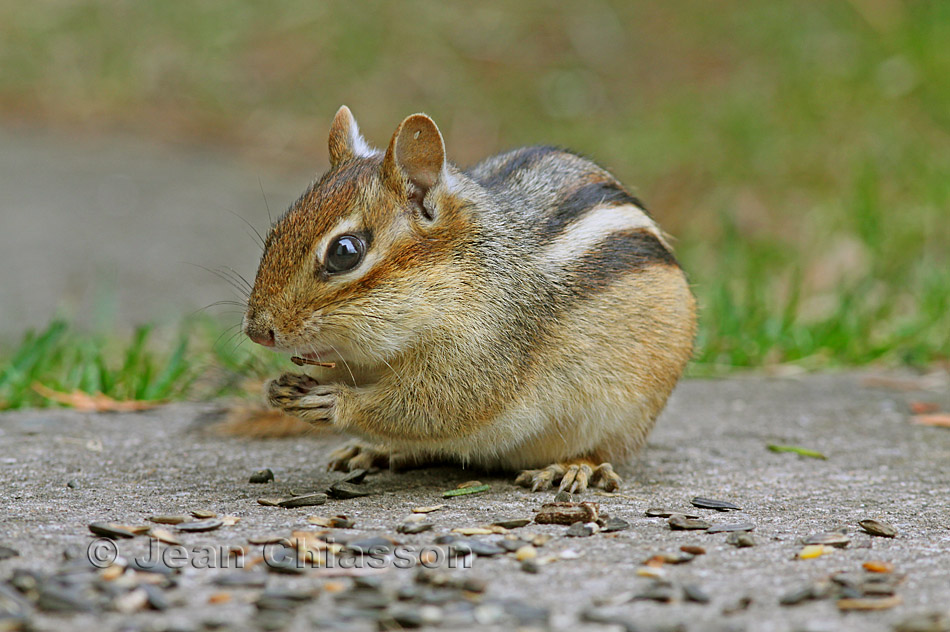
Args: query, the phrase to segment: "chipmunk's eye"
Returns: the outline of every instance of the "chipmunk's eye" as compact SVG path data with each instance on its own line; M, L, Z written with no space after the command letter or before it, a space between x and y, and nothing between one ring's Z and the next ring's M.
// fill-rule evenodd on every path
M326 270L330 273L335 273L347 271L356 267L361 261L365 252L365 245L363 241L357 237L352 235L343 235L330 242L326 257Z

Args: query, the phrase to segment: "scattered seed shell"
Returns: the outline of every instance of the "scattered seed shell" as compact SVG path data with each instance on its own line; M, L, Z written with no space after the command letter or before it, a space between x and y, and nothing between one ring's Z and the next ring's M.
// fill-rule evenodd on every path
M738 511L742 509L738 506L729 502L720 500L701 497L695 497L690 500L690 502L693 506L706 509L711 509L724 512L729 511Z
M876 536L890 538L894 538L898 533L897 529L886 523L872 519L865 519L858 522L858 524L864 531L873 536Z
M832 531L813 534L802 539L802 543L806 545L826 545L838 548L845 548L850 544L851 540L847 535L836 531Z
M173 545L180 545L181 543L173 533L164 528L158 527L151 529L148 535L153 538L163 543Z
M898 595L888 596L890 597L876 598L851 598L839 599L837 602L838 609L844 611L873 611L894 608L902 603L902 598Z
M412 508L412 512L422 514L431 513L439 510L445 507L444 503L439 505L418 507Z
M275 506L279 506L283 499L279 498L269 497L271 498L258 498L257 500L258 504L265 506L269 506L273 507Z
M273 471L268 468L267 468L253 472L249 479L249 483L254 484L265 484L274 481L275 477Z
M191 512L192 516L197 519L209 519L217 517L217 513L213 511L207 510L196 510Z
M685 584L682 586L684 598L687 600L695 603L706 604L711 601L711 597L696 584Z
M669 518L668 523L671 530L707 530L710 526L710 524L704 520L687 518L685 515L679 514L675 514Z
M570 537L588 537L592 535L596 532L597 527L596 523L590 523L576 522L569 527L566 532L566 535Z
M602 530L605 532L613 532L622 531L630 528L630 524L626 521L619 518L610 517L605 521Z
M297 508L302 507L317 506L325 504L327 500L327 494L321 493L312 493L292 497L281 501L277 505L283 508Z
M190 520L190 516L178 515L159 515L157 516L151 516L147 519L151 522L159 524L176 525Z
M177 526L178 531L193 532L203 532L215 530L225 525L221 519L211 518L184 523Z
M429 530L433 528L433 523L425 522L409 522L397 526L396 531L402 534L418 534Z
M695 556L703 555L707 552L704 547L696 545L680 545L680 551L684 552L689 553Z
M342 482L343 481L332 484L327 491L328 496L335 499L350 499L368 496L373 493L365 489L350 483Z
M486 527L461 527L459 528L453 528L451 532L466 536L479 535L490 535L496 532Z
M649 517L669 518L672 516L677 514L684 515L689 518L700 518L696 515L686 514L680 511L664 508L648 508L644 514Z
M514 529L524 527L532 521L530 518L501 518L492 522L492 526L498 526L507 529Z
M97 522L88 525L89 530L94 534L103 537L111 539L128 538L134 538L136 534L130 530L124 527L110 523Z
M726 539L726 543L741 548L746 548L755 546L756 542L754 537L749 532L731 532Z
M717 523L710 526L706 531L706 532L711 534L733 532L749 532L754 530L755 526L752 522L744 522L742 523Z

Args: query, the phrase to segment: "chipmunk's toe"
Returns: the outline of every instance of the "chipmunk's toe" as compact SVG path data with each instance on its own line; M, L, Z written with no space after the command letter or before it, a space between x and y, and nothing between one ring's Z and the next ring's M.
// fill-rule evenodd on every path
M556 463L541 469L522 471L517 478L515 483L522 486L531 488L532 491L538 491L557 484L559 490L571 493L582 493L592 486L609 491L614 491L620 488L622 480L616 473L610 463L602 463L596 466L590 461L585 459Z
M319 384L316 380L305 374L292 374L288 373L268 382L265 388L265 393L268 403L275 408L283 409L293 406L301 398L309 394L313 388Z
M360 442L351 442L331 452L328 470L335 471L350 471L362 469L384 468L390 466L390 453L379 448Z

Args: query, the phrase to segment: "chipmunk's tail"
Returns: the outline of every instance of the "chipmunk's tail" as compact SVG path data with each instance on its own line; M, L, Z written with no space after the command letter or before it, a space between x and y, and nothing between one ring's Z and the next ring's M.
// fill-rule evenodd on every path
M217 420L206 427L207 431L219 435L257 439L286 438L318 434L320 430L301 420L276 409L265 408L262 406L243 403L228 408Z

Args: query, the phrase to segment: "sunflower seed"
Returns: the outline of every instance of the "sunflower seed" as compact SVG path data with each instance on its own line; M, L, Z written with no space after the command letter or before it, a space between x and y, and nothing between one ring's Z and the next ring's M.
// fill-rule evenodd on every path
M745 522L741 523L718 523L711 525L707 531L709 534L728 532L746 532L754 530L754 524L749 522Z
M433 523L421 522L417 522L413 523L405 523L397 526L396 531L403 534L418 534L429 530L433 528Z
M92 523L88 525L89 530L94 534L103 537L111 539L126 538L131 538L135 537L135 533L121 526L110 523L103 523Z
M672 509L662 508L658 508L650 508L646 510L645 515L649 517L669 518L674 515L679 514L691 519L696 519L700 517L698 515L688 514Z
M707 530L710 526L709 522L699 519L692 519L680 514L674 514L669 518L668 523L672 530Z
M274 481L275 477L273 471L268 468L267 468L253 472L249 479L249 483L254 484L265 484Z
M864 531L873 536L893 538L898 534L896 528L886 523L872 519L866 519L858 522L858 524Z
M150 516L147 520L159 524L176 525L190 520L190 517L182 515L159 515L155 516Z
M832 531L813 534L802 539L802 543L806 545L826 545L838 548L845 548L850 544L851 540L848 536L839 532Z
M208 519L216 518L218 514L216 512L209 510L196 510L191 512L191 514L194 518L203 520Z
M625 530L631 527L629 523L619 518L608 518L605 522L602 530L605 532L615 532Z
M595 532L596 523L575 522L566 530L566 535L570 537L588 537L594 534Z
M328 496L335 499L350 499L368 496L372 493L365 489L360 488L355 485L341 481L331 485L327 491Z
M728 511L737 511L742 509L733 503L725 501L700 497L695 497L690 500L690 502L693 506L706 509L712 509L723 512Z
M753 547L756 543L755 538L750 534L746 532L731 532L726 539L726 543L740 548Z
M684 597L687 601L704 604L711 602L711 597L696 584L685 584L682 586Z
M312 493L292 497L278 502L278 506L285 508L295 508L322 505L326 503L328 496L323 493Z
M223 526L224 525L223 521L215 518L208 518L210 519L195 520L197 521L183 523L177 526L178 531L193 532L203 532L215 530Z
M490 557L506 553L504 549L492 543L475 539L456 540L450 544L449 550L452 555L463 557L472 554L482 557Z
M490 523L495 526L499 526L508 529L513 529L525 526L531 522L531 518L500 518Z

